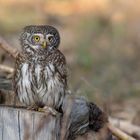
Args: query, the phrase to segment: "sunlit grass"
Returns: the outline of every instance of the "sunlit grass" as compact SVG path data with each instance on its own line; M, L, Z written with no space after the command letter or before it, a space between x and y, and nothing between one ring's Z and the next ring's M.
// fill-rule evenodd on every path
M30 6L26 5L28 6L22 6L14 5L16 6L11 6L7 7L7 8L6 12L4 9L4 11L0 18L0 32L4 32L5 33L10 32L8 33L12 32L16 32L16 31L21 29L23 27L30 24L35 24L39 23L38 24L43 22L42 15L41 16L39 12L38 14L38 12L34 7Z

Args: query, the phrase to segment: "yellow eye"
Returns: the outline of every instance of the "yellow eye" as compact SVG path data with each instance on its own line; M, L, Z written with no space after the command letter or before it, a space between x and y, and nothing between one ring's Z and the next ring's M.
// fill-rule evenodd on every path
M40 39L40 37L39 36L35 36L33 37L34 41L38 42Z
M48 38L49 42L52 43L53 41L53 37L51 36L49 37Z

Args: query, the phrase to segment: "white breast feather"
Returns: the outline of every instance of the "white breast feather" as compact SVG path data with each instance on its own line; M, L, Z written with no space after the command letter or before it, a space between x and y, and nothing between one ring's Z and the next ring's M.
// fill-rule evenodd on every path
M41 101L45 104L51 106L56 106L61 104L64 96L64 86L62 82L58 80L58 75L54 73L55 69L53 65L51 64L50 63L48 68L48 65L46 66L44 72L45 80L43 81L41 81L40 77L41 69L41 65L37 64L35 68L35 74L37 81L37 85L40 85L37 87L33 87L35 91L36 95L34 95L34 93L32 93L30 80L31 82L33 80L33 76L31 70L32 69L28 70L29 64L26 63L22 65L21 71L23 79L20 79L18 85L24 88L20 91L20 99L26 99L27 104L33 104L35 99L33 99L33 95L35 98L35 96L37 97L36 100L40 100ZM26 89L28 90L28 94L27 96ZM21 93L25 92L24 93L24 94ZM46 86L45 84L46 82ZM43 95L43 99L42 97Z
M29 78L31 78L30 72L28 70L28 66L30 66L26 63L24 64L23 65L21 69L21 72L23 79L20 79L18 84L19 84L20 87L24 87L19 89L21 89L20 94L21 95L20 98L21 100L25 99L28 105L32 100L33 102L33 99L31 95L33 94L30 94L32 92L30 88L27 88L30 86L30 82ZM26 88L29 94L27 95ZM30 99L28 98L26 97L30 97Z
M38 64L35 69L35 74L37 78L37 82L39 83L40 78L41 66Z

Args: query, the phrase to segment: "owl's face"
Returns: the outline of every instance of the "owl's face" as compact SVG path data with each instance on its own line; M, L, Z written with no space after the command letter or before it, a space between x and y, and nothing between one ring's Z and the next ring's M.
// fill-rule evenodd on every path
M20 38L21 44L23 48L27 46L33 49L38 51L39 50L50 50L54 48L58 48L60 41L60 37L58 32L55 28L51 26L46 25L44 26L26 26L24 29L23 33L22 33Z

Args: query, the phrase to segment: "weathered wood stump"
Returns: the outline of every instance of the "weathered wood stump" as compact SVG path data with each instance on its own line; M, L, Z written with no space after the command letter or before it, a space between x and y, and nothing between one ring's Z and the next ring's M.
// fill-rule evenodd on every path
M52 115L48 113L49 114L39 112L16 108L0 106L0 140L59 140L59 139L60 117L61 119L59 112L56 116L52 116Z
M106 117L104 120L104 113L94 104L89 103L83 98L75 98L71 110L68 109L70 108L70 107L67 100L66 101L63 108L65 112L63 115L61 113L57 113L55 116L50 113L52 112L43 113L35 111L31 111L23 108L15 108L7 106L0 106L0 140L73 140L79 136L91 131L93 133L103 127L106 122ZM89 140L86 136L83 140ZM67 112L68 112L70 111L70 114L67 117Z

